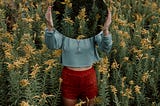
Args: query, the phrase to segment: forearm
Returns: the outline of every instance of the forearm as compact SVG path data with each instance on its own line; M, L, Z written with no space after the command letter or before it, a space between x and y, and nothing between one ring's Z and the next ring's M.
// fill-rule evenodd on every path
M109 30L107 29L105 29L103 30L104 36L108 36L109 34Z
M54 31L54 28L49 26L47 26L48 31Z
M54 31L55 27L54 29L54 24L52 27L47 21L46 23L48 31Z
M51 10L52 6L49 6L47 11L45 15L46 20L46 24L48 31L53 31L54 29L53 21L52 16Z

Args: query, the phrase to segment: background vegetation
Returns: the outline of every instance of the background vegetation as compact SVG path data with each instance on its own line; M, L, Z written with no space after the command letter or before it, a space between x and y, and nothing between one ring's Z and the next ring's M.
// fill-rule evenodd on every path
M74 0L73 3L69 0L60 1L48 0L1 0L0 3L0 106L57 106L61 105L61 98L60 85L62 81L60 77L62 67L59 63L61 50L52 51L47 49L44 42L45 20L44 16L47 9L48 5L53 5L53 15L56 28L67 36L72 37L77 37L79 38L92 36L99 32L103 23L106 14L106 10L103 2L99 0L95 0L91 2L87 0ZM160 0L106 0L106 3L112 12L112 24L110 30L113 37L113 47L109 55L101 53L103 57L102 61L99 62L94 65L97 70L97 74L99 89L99 94L95 101L97 106L160 106L160 30ZM81 100L76 106L81 106ZM80 6L85 5L85 8Z

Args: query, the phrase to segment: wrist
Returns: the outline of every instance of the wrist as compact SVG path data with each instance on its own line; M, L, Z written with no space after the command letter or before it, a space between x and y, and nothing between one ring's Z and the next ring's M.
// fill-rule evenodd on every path
M49 31L53 31L54 27L50 25L47 25L48 32Z
M53 31L55 29L52 27L47 27L48 31Z
M103 29L104 36L108 36L109 35L109 31L110 30L106 29L104 31Z

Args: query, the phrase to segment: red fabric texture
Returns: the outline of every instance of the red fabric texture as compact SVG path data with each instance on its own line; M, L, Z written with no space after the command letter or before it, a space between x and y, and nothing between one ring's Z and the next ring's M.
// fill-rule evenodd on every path
M70 99L76 99L80 98L84 99L86 98L91 99L96 97L98 93L97 81L96 77L96 73L93 67L87 70L83 71L77 71L71 70L65 67L64 67L62 71L62 79L63 79L61 87L62 95L64 97Z

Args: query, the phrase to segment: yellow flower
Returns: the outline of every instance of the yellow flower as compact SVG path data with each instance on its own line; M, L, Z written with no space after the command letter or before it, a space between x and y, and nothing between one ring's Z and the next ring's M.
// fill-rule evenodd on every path
M143 29L142 28L141 33L142 35L149 34L149 30Z
M140 51L138 50L137 47L134 46L131 50L131 52L136 53Z
M18 26L17 24L13 24L12 30L14 31L17 30Z
M30 23L28 24L30 29L32 29L32 24Z
M39 54L42 54L46 52L47 50L47 48L45 44L42 44L42 49L39 50Z
M64 4L69 8L73 7L72 6L72 4L70 0L63 0L65 1L60 3L63 4Z
M29 58L31 58L29 57L33 54L35 54L35 50L30 44L26 44L23 48L26 54L26 57Z
M51 4L56 0L47 0L48 3Z
M23 18L22 20L28 23L30 23L34 21L31 17L28 16L27 18Z
M128 84L133 85L134 83L134 81L132 80L128 82L130 83Z
M14 48L13 47L10 43L3 42L5 43L2 43L3 47L3 50L6 51L10 51Z
M118 30L117 33L123 37L123 38L128 39L130 38L130 34L129 36L128 32L125 32L121 30Z
M152 56L151 61L154 62L155 60L154 56L153 58Z
M112 29L117 31L118 30L118 26L117 25L113 25L112 28Z
M27 79L23 79L20 81L20 85L23 87L24 87L30 84L28 80Z
M28 12L28 10L29 10L27 6L23 6L21 10L22 11Z
M158 9L156 8L158 7L156 2L152 2L151 4L151 8L154 10Z
M20 104L20 106L29 106L29 103L24 101L23 100Z
M22 3L26 3L28 1L26 0L22 0Z
M37 73L38 73L41 67L41 65L40 67L37 63L36 65L34 65L31 73L30 74L32 78L35 78Z
M119 25L124 26L126 26L128 22L126 21L128 20L123 20L118 18L115 20Z
M110 84L111 90L111 91L115 96L117 94L117 90L115 86L111 85Z
M43 92L41 96L44 100L47 96L48 95Z
M57 15L61 13L59 11L55 11L55 15L56 13Z
M128 88L125 90L125 94L128 98L132 98L133 100L132 93L132 89Z
M0 3L1 7L4 3L3 0L1 0Z
M141 87L137 85L135 87L134 85L135 91L136 94L140 94L141 92L140 91Z
M122 82L123 82L128 78L125 76L123 77L122 78Z
M141 23L143 18L142 15L137 13L136 15L135 13L136 21L137 23Z
M70 24L73 25L74 24L73 19L72 21L70 17L67 17L65 18L64 19L65 22Z
M47 73L48 72L54 67L50 66L47 66L49 67L46 67L44 71Z
M46 24L44 23L41 24L41 29L44 30L45 30L46 26ZM42 30L41 34L43 32Z
M41 96L44 100L45 99L48 97L51 97L55 95L50 95L46 94L43 92Z
M125 46L126 48L126 44L125 41L122 40L120 43L120 46L124 48Z
M60 49L56 49L58 50L54 50L53 55L55 57L60 57L62 53L62 50Z
M142 59L143 55L142 53L137 53L136 57L138 60Z
M151 45L151 41L147 38L146 39L142 39L140 43L141 43L142 47L145 49L150 49L155 48Z
M15 69L15 65L10 63L6 63L7 65L7 67L8 71L13 70Z
M119 67L119 65L115 59L111 66L112 69L118 69Z
M79 35L77 36L79 37L75 38L79 40L85 38L85 35Z
M124 32L122 36L127 39L131 38L130 37L129 33L128 32Z
M150 43L151 42L148 38L144 38L143 40L142 38L140 43L144 46Z
M149 57L149 56L146 52L146 55L145 53L142 59L148 59Z
M108 71L109 61L108 63L108 59L109 58L106 57L102 58L100 62L98 64L98 68L99 72L101 72L103 74L108 74L108 78L110 76Z
M20 40L21 45L22 44L26 44L27 43L28 45L27 41L28 43L31 39L32 41L31 35L29 33L25 33L21 39Z
M49 95L43 92L42 93L39 97L39 95L37 95L32 98L36 98L39 99L39 103L40 105L43 101L47 103L47 99L46 101L47 97L53 97L55 95Z
M137 49L137 47L133 47L131 50L131 52L136 53L136 57L139 61L143 56L142 50Z
M142 76L141 80L145 83L145 81L146 83L149 77L150 76L148 72L145 72Z
M160 9L159 7L158 12L160 15Z
M39 14L36 13L35 17L36 19L34 20L39 21L41 19L39 15Z
M13 60L14 58L14 57L11 53L11 51L6 50L5 52L4 50L5 58L7 58Z
M74 105L77 106L83 106L83 104L86 104L86 101L84 101L80 100L80 102Z
M23 67L24 64L28 63L28 62L27 58L23 57L19 57L18 59L13 62L13 64L16 68L20 68Z
M125 77L122 77L122 82L121 85L123 89L125 85L124 86L124 81L125 81L127 77L123 76Z
M123 35L123 31L122 30L118 30L117 32L119 35Z
M85 20L86 16L86 8L82 8L79 13L77 17L79 20Z
M57 61L54 59L50 59L44 62L45 65L54 66L57 64L55 62Z
M125 62L127 62L129 59L129 57L124 57L123 60Z
M99 20L101 17L99 14L96 14L96 20Z
M95 104L102 103L103 101L101 97L95 97L94 100Z
M151 5L151 2L148 0L146 0L144 6L147 7Z

